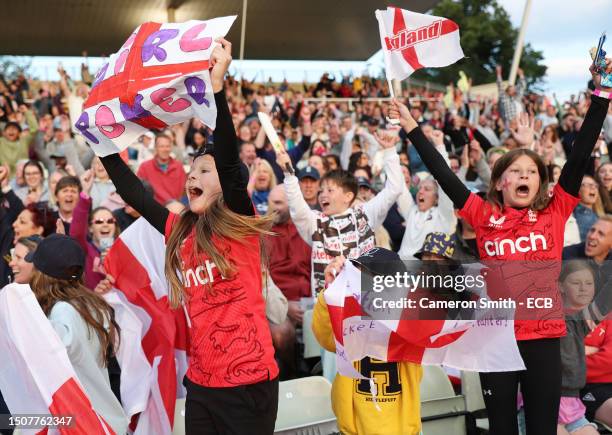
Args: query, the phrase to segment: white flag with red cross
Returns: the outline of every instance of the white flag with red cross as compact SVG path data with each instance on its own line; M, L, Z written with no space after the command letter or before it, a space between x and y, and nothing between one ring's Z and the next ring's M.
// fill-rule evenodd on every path
M420 68L439 67L447 66L465 57L460 44L459 26L451 20L437 16L421 14L389 6L386 10L379 10L375 12L379 25L380 34L386 69L387 79L403 80Z

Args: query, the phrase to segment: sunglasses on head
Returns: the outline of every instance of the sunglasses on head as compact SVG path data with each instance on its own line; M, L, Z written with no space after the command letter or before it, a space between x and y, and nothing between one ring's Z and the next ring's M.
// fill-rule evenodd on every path
M95 224L99 224L98 225L106 223L108 224L112 224L116 223L116 220L114 218L110 218L105 220L103 219L96 219L92 222Z

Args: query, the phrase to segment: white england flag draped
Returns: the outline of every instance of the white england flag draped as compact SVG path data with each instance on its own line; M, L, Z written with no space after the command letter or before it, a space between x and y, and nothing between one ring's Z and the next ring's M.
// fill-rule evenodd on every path
M188 328L184 310L173 310L169 307L167 282L164 270L165 249L164 236L141 217L122 232L105 258L104 265L105 271L115 278L113 305L122 307L124 311L120 311L117 321L121 328L127 327L131 332L129 336L122 336L122 346L119 350L118 359L121 369L121 393L126 414L133 417L131 427L135 434L151 434L168 435L172 433L176 399L187 395L181 383L187 369ZM125 385L124 380L129 380L130 385ZM141 351L145 358L143 362Z
M141 25L130 35L119 51L111 55L108 61L96 75L91 91L83 106L83 111L74 126L87 141L97 155L101 157L121 151L137 140L139 136L152 129L160 130L195 117L214 130L216 121L216 109L209 73L211 52L218 44L214 40L227 34L236 16L227 16L204 21L191 20L184 23L162 23L148 22Z
M97 414L78 379L70 361L65 347L42 310L29 286L24 284L11 284L0 290L0 353L2 360L0 367L0 388L11 414L26 414L64 416L71 416L72 427L60 427L56 429L20 429L22 434L46 433L74 434L78 435L111 434L115 433L109 424Z
M485 372L518 371L526 369L517 347L514 331L514 324L513 320L489 321L461 320L368 320L361 304L361 272L348 260L343 270L324 293L324 297L327 304L336 345L337 366L340 374L354 378L364 378L361 374L354 369L353 362L360 360L367 356L386 361L408 361L426 365L442 365L462 370Z
M429 15L421 14L389 6L386 10L377 10L375 14L378 21L382 48L385 62L387 79L404 80L415 71L421 68L449 66L465 56L460 45L459 27L456 23L446 18Z

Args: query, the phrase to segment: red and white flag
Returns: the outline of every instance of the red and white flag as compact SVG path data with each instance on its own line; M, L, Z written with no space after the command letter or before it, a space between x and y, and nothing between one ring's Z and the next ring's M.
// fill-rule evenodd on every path
M348 259L343 270L324 293L325 300L327 304L336 345L337 367L340 374L354 378L364 378L361 374L355 370L353 363L367 356L389 362L407 361L427 365L441 365L462 370L485 372L516 371L525 369L514 335L514 322L510 320L477 321L473 320L368 320L366 313L362 306L361 273ZM411 317L402 315L396 319Z
M115 277L115 285L119 301L115 300L112 306L123 305L125 312L116 320L122 329L128 326L132 332L129 338L122 335L122 345L128 348L138 346L146 356L145 369L137 352L119 350L118 361L122 370L121 393L127 415L140 414L132 419L131 429L137 434L154 434L164 435L172 433L176 399L187 395L182 383L187 368L188 327L184 309L173 310L169 307L167 282L164 270L165 248L164 237L144 219L140 218L121 234L107 255L104 262L105 271ZM139 320L141 327L140 333L136 326ZM130 385L124 384L124 380L129 380Z
M11 413L18 414L53 415L69 426L60 426L56 429L21 429L22 434L47 434L53 433L83 435L114 434L113 429L94 409L76 375L64 345L42 310L29 286L22 284L11 284L0 290L0 353L2 360L0 367L0 389Z
M456 23L446 18L429 15L421 14L389 6L386 10L377 10L375 14L379 24L381 42L385 61L387 79L403 80L420 68L439 67L447 66L464 57L460 42L459 28Z

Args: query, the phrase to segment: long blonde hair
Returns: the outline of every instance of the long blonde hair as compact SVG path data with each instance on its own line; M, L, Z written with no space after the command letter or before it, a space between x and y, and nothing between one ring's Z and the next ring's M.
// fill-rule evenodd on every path
M105 368L108 358L115 354L115 350L119 345L119 329L114 317L114 311L108 303L99 295L89 290L84 286L82 277L77 280L68 280L55 278L34 269L30 285L44 313L48 317L55 303L62 301L72 305L86 323L89 333L93 330L97 335L100 342L101 350L99 357L100 364Z
M235 240L244 243L246 238L256 235L260 237L259 245L263 269L265 265L265 250L261 238L266 235L271 235L272 216L246 216L233 212L226 206L221 194L212 203L203 214L198 215L188 210L183 213L178 221L172 228L167 244L165 258L165 273L169 281L170 305L174 308L178 308L184 300L182 268L181 245L191 232L195 231L195 241L193 254L196 259L203 252L213 261L219 272L224 278L231 278L236 272L234 263L227 256L227 252L221 252L213 242L213 236L223 239Z

